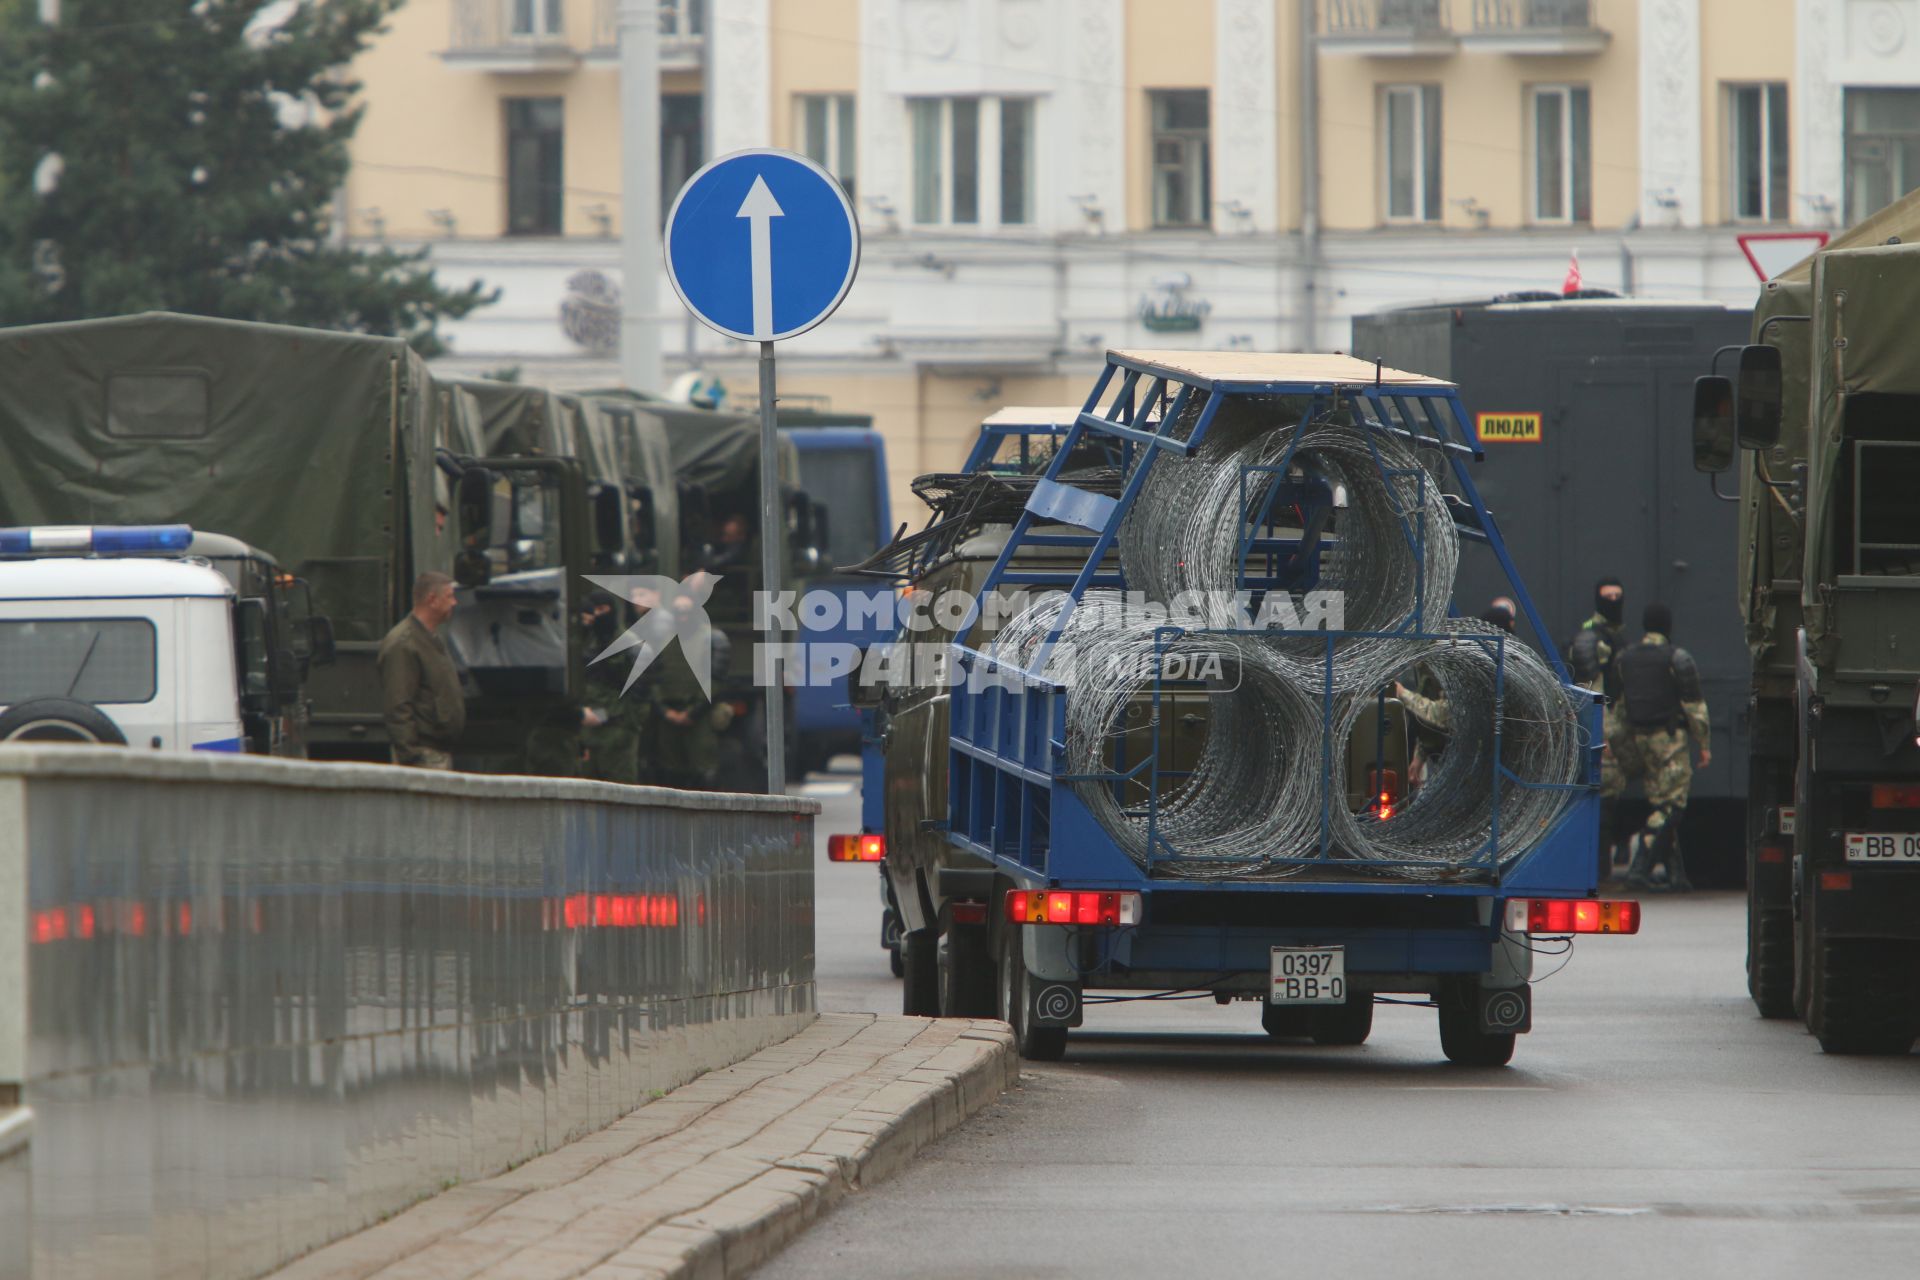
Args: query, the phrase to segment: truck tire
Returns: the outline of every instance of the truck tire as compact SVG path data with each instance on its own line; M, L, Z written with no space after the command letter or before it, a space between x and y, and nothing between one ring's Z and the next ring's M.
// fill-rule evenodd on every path
M1325 1046L1358 1046L1369 1038L1373 1020L1374 1004L1371 993L1350 992L1343 1005L1309 1006L1310 1034L1315 1044Z
M939 1004L942 1017L991 1019L997 1016L995 989L996 975L989 928L979 925L950 926L939 950Z
M1307 1006L1263 1004L1261 1011L1261 1024L1267 1035L1277 1038L1293 1038L1306 1037L1312 1033L1310 1013Z
M1029 1004L1029 976L1020 947L1020 933L1017 927L1009 926L1002 930L1001 954L997 987L998 1016L1013 1029L1016 1050L1023 1059L1047 1062L1059 1061L1064 1055L1068 1029L1060 1026L1039 1027L1031 1026L1027 1015Z
M29 699L15 704L0 715L0 741L49 742L126 746L128 740L111 718L90 703L70 698L49 696Z
M1515 1048L1516 1032L1486 1032L1481 1029L1477 983L1466 982L1444 984L1436 999L1441 1044L1444 1055L1450 1062L1465 1066L1490 1067L1505 1066L1511 1059Z
M1790 911L1763 910L1750 900L1748 918L1748 962L1750 994L1762 1018L1781 1019L1793 1016L1794 954L1793 924Z
M1849 939L1819 942L1816 947L1807 1019L1808 1026L1826 1053L1840 1055L1906 1055L1920 1032L1920 951L1911 943Z
M939 1017L939 979L936 935L930 930L905 931L901 936L901 950L903 970L902 1011L905 1016Z

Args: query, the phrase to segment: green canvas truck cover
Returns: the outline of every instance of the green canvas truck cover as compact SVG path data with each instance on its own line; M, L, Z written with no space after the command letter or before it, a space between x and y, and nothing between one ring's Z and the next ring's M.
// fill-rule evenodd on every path
M331 616L341 640L377 640L406 585L393 581L392 524L408 517L390 496L398 488L431 493L431 403L418 391L429 384L424 363L400 340L161 313L0 330L0 524L184 522L252 543L312 581L318 610ZM416 558L450 559L425 516L407 523ZM412 486L396 486L395 463L412 471Z

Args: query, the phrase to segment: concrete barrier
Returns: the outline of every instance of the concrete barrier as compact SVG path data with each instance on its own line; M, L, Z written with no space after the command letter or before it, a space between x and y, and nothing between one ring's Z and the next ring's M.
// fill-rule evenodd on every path
M31 1134L32 1114L28 1109L0 1104L0 1280L28 1280L31 1275Z
M787 1036L813 1018L812 802L343 765L73 748L0 748L0 1085L33 1109L32 1234L36 1277L251 1277L447 1186L497 1171L609 1123L656 1093Z

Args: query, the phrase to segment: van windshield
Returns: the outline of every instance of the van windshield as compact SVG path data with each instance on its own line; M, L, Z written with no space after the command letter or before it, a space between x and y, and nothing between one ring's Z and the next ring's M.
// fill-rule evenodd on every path
M871 556L880 543L876 505L879 488L886 480L878 472L876 454L863 448L808 448L800 452L801 485L811 499L827 504L829 545L824 559L827 566L855 565Z
M147 703L156 691L156 644L153 624L145 618L106 618L98 619L64 619L0 620L0 707L40 697L69 697L93 704Z

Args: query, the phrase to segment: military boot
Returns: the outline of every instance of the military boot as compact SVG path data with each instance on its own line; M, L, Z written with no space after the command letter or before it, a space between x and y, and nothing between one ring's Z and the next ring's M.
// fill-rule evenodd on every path
M1668 873L1664 891L1672 893L1690 893L1693 889L1684 866L1684 858L1677 844L1677 834L1671 821L1661 831L1657 861L1663 863Z
M1656 838L1643 831L1634 835L1631 839L1632 857L1625 878L1625 884L1630 889L1644 891L1652 889L1651 871L1653 864L1653 847Z

